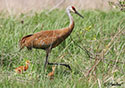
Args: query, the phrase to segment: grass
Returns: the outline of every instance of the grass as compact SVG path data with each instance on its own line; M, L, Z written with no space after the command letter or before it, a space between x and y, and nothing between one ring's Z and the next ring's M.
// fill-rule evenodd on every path
M28 51L26 48L19 52L18 53L19 47L19 41L23 36L37 32L41 30L50 30L63 28L68 26L69 20L65 11L54 10L47 15L45 11L37 13L33 13L21 14L18 16L8 16L4 13L0 13L0 88L29 88L31 87L42 88L96 88L101 87L99 88L112 87L114 83L116 88L122 88L125 86L124 82L125 82L125 55L124 56L125 50L125 41L124 43L125 37L124 38L125 30L125 13L118 11L110 11L106 12L94 10L95 11L79 11L84 16L84 20L73 14L75 22L75 27L71 35L60 45L54 49L53 49L49 58L49 62L56 62L69 63L73 71L71 73L66 67L57 66L54 80L49 80L47 75L51 70L51 66L47 66L47 72L43 72L43 66L45 59L45 51L33 49L32 51ZM27 59L31 61L30 69L23 74L15 74L14 69L15 68L21 65L24 65L24 63ZM92 71L88 72L93 65L98 62L99 62ZM22 25L21 21L25 22ZM116 84L121 84L119 85Z

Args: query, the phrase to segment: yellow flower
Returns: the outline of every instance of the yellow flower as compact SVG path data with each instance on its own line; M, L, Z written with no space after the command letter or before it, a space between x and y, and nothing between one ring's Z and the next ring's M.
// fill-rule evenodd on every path
M85 28L86 31L90 31L92 27L91 25Z

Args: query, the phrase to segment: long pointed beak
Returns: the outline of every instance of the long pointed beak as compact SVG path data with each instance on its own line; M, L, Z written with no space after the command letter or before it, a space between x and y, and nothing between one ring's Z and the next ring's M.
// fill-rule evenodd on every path
M75 13L81 17L84 18L81 14L76 11Z

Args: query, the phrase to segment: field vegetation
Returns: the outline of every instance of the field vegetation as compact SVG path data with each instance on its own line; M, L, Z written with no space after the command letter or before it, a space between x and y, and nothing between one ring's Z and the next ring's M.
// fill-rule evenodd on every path
M107 12L95 10L83 11L84 10L78 11L84 16L84 20L72 13L75 23L75 27L73 31L69 37L60 45L52 50L49 60L50 62L54 62L67 63L71 65L72 71L71 73L67 68L61 66L57 66L55 70L55 75L53 80L49 80L47 75L51 70L51 66L48 66L45 73L43 69L45 58L45 51L38 49L33 49L32 51L28 51L26 48L19 52L19 41L23 36L41 31L42 30L49 30L58 29L69 26L69 19L67 15L64 10L60 10L56 9L51 12L47 13L47 11L38 12L34 13L21 14L17 16L15 15L6 15L6 13L0 13L0 88L35 88L33 87L40 88L106 88L114 86L118 88L122 88L125 87L125 13L117 10L111 11L105 11ZM30 66L28 70L22 74L15 74L14 69L19 66L24 65L26 60L30 60L31 62Z

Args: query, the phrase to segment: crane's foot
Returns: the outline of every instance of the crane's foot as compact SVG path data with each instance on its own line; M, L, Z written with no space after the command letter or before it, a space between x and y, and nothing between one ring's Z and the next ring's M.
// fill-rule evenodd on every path
M69 68L70 71L72 71L71 67L69 66L71 65L60 63L48 63L48 65L61 65L66 67Z

